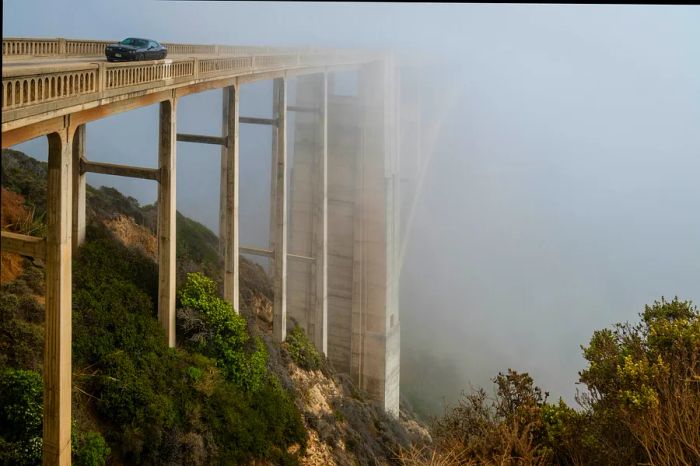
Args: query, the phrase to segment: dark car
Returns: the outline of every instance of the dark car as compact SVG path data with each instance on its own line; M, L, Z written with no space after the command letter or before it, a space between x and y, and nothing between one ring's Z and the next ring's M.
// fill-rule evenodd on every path
M127 38L116 44L111 44L106 46L105 53L108 61L122 61L145 60L154 60L166 58L167 53L167 49L159 43L153 40L137 38Z

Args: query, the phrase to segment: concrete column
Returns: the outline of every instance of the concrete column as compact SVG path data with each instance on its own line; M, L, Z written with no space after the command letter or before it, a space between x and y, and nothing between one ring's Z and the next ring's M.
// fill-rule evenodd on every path
M359 183L358 162L361 145L360 120L360 109L358 97L332 94L334 75L329 73L327 115L327 238L328 248L327 259L328 357L337 370L351 375L354 382L358 381L357 373L351 372L353 299L355 286L355 256L354 252L356 215L360 215L356 208L356 199L359 194Z
M72 151L73 155L72 168L72 186L73 192L72 213L73 223L72 236L73 250L77 252L77 248L85 241L86 215L86 175L80 171L80 160L85 157L85 141L86 129L85 124L78 126L73 137L73 144Z
M328 203L327 180L327 157L328 153L327 134L327 105L328 83L326 72L322 75L321 92L321 102L319 116L320 135L321 139L320 152L317 167L316 199L314 211L315 237L314 247L315 267L315 332L314 339L316 346L323 354L327 354L328 332L328 281L327 277L328 269L327 263L328 243L327 207Z
M239 184L239 95L237 87L232 86L224 89L224 135L226 139L226 146L222 146L222 165L225 169L222 175L225 183L222 187L222 197L224 201L223 217L224 233L224 264L225 268L224 281L224 299L231 303L234 309L238 312L239 304L239 198L238 194Z
M325 73L297 77L297 85L294 126L295 139L290 186L289 253L314 258L312 262L291 259L288 265L287 301L288 313L304 330L319 350L325 354L327 350L327 199L326 162L327 158L325 138L326 128L326 113L325 109L326 81Z
M44 386L43 465L69 465L71 461L71 342L72 335L71 320L72 285L71 251L72 215L72 166L73 160L71 134L66 130L60 134L54 133L48 136L49 147L48 162L47 205L45 337L44 362Z
M176 261L176 133L176 100L165 100L160 103L159 122L159 158L160 180L158 190L158 255L159 277L158 304L158 318L165 332L169 346L174 347L176 342L175 337Z
M399 398L399 348L398 281L397 265L398 253L398 187L399 183L396 120L395 77L393 64L387 59L364 66L360 72L359 89L362 106L362 193L359 209L361 213L361 233L360 244L356 244L356 260L360 265L360 284L359 303L361 315L358 327L354 326L353 338L360 334L357 349L361 356L359 367L360 386L382 405L386 411L398 414Z
M277 122L273 146L276 147L274 171L274 195L271 199L271 209L274 213L274 236L271 236L273 253L273 259L272 263L273 271L274 302L273 307L273 336L276 342L283 342L286 338L286 323L287 312L286 308L287 270L287 215L286 200L287 194L286 169L286 78L275 78L273 84L273 100L274 104L273 119Z
M220 187L219 222L219 251L222 257L225 256L225 245L226 241L225 237L226 221L225 215L226 209L226 190L227 176L228 154L226 147L222 147L221 156ZM228 133L228 105L229 97L227 88L222 88L222 124L221 133L223 137L227 137Z

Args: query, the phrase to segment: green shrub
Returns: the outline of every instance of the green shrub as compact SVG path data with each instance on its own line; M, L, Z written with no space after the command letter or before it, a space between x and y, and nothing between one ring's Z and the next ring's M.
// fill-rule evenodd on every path
M41 465L42 448L43 384L41 376L38 372L5 368L0 371L0 463L11 465Z
M185 323L185 331L197 350L214 358L226 377L247 390L255 391L261 387L267 372L266 364L268 355L264 344L258 339L254 340L252 350L248 352L247 345L249 338L245 319L234 311L230 304L217 296L216 285L214 281L200 273L190 273L179 294L180 305L190 311L180 316L187 315L189 324ZM202 322L198 327L190 323L194 321Z
M619 323L610 328L594 332L588 347L582 347L588 365L580 374L580 381L587 385L588 390L577 397L582 409L574 410L561 400L556 404L549 404L527 374L500 374L494 381L497 385L496 398L490 402L483 389L464 395L457 406L446 410L445 416L435 423L433 437L441 454L456 454L466 462L519 464L529 454L526 464L539 460L548 464L587 464L606 465L629 464L700 464L700 392L700 313L692 303L675 298L669 302L663 298L646 307L638 324Z
M297 325L288 333L286 340L286 348L296 364L303 369L308 370L317 370L321 368L322 361L322 357L313 344L308 338L301 327Z
M78 441L78 445L74 447L76 451L74 461L77 466L105 466L111 451L102 435L98 432L90 431L84 434Z

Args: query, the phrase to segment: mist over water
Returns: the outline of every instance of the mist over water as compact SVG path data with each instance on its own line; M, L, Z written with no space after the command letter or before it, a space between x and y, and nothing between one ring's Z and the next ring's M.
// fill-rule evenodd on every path
M268 45L301 45L393 48L405 64L404 77L422 83L402 99L420 99L422 152L427 167L409 225L401 275L402 391L425 411L439 410L441 396L451 401L470 383L487 387L490 378L509 367L530 373L544 390L573 403L578 372L584 364L579 345L587 343L593 331L620 321L635 320L645 304L664 296L700 301L700 183L700 11L699 7L546 5L277 4L154 2L115 13L109 7L88 2L3 2L5 36L100 38L146 35L163 41ZM264 246L267 240L270 128L241 126L241 243ZM156 164L156 106L88 125L88 155L91 159L150 166ZM180 143L178 147L178 209L218 231L218 150ZM221 94L210 92L185 98L178 107L179 131L216 135L220 126ZM244 85L241 100L241 115L270 117L270 83ZM114 178L89 178L88 182L109 184L147 204L155 200L155 187ZM45 141L31 142L17 148L45 159ZM65 22L51 15L69 5L74 13ZM128 143L114 134L114 127L129 134Z

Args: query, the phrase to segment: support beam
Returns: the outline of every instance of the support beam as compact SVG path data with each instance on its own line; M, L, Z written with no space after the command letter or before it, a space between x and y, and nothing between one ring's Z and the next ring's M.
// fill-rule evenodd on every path
M275 228L272 246L274 252L273 265L274 269L273 280L274 294L273 317L273 336L275 341L282 342L286 339L287 312L286 308L287 272L287 211L286 200L287 196L286 163L286 78L276 78L273 82L273 119L278 122L275 134L275 144L276 154L273 174L275 178L275 194L271 201L273 207Z
M1 246L2 252L13 253L38 259L45 260L46 258L46 240L43 238L31 236L4 231L1 231Z
M72 330L71 326L72 278L71 258L72 202L72 144L70 132L65 129L59 133L51 133L48 137L49 146L48 163L47 198L46 280L44 371L43 465L71 465L71 346Z
M234 85L224 89L223 126L225 145L222 149L222 165L225 158L225 172L222 178L225 184L222 188L222 196L225 200L223 211L224 233L223 237L224 267L224 299L232 304L234 310L238 311L239 307L239 198L239 129L238 125L239 107L239 95L238 90Z
M240 246L238 251L242 254L248 254L257 256L273 258L274 254L273 249L268 249L258 248L247 246Z
M311 264L315 263L316 259L316 258L303 255L294 254L288 253L287 256L288 260L292 260L304 263Z
M200 135L181 133L177 133L177 142L184 142L199 143L226 146L227 140L225 136L221 137L213 136ZM228 88L225 88L224 91L225 93Z
M73 224L72 233L72 243L73 251L76 252L78 248L85 240L86 218L86 177L81 165L81 161L85 158L85 144L86 128L84 124L77 127L73 139L73 143L72 152L73 156L72 165L72 187L73 191L72 208L72 220Z
M159 121L159 159L160 181L158 189L158 263L159 271L158 314L159 322L164 330L170 347L175 347L175 303L176 293L175 289L176 281L175 267L176 261L176 116L176 99L160 102Z
M161 175L161 170L157 169L121 165L98 162L92 162L81 158L80 165L80 173L95 173L134 178L153 180L158 181Z
M323 110L318 108L294 105L289 105L286 109L291 112L308 113L312 113L321 114Z
M269 118L247 117L239 117L239 122L243 124L249 124L268 125L277 126L278 122L276 118L268 119ZM278 78L281 79L283 78Z

